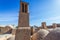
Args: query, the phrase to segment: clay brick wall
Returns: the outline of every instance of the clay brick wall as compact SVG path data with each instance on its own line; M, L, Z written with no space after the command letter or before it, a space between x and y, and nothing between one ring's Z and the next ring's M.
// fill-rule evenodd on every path
M15 35L16 33L16 29L12 29L12 35Z
M47 29L46 22L42 22L42 27L43 29Z
M17 29L16 32L15 40L30 40L31 32L31 28L29 27L21 27Z
M52 28L54 28L58 27L57 26L56 22L55 24L54 22L52 26L54 27Z
M12 29L9 27L0 27L0 34L3 34L9 31L10 30Z

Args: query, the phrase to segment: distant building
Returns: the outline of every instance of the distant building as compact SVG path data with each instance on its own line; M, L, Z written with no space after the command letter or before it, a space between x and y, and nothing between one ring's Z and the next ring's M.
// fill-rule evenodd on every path
M6 26L2 27L4 26L0 26L0 34L12 34L10 33L15 34L16 28L15 29L12 25L8 25ZM13 32L12 33L12 31L13 31Z

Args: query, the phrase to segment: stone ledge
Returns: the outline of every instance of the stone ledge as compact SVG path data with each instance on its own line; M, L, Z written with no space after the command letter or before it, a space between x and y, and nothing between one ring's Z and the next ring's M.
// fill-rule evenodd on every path
M17 29L31 29L31 27L20 27Z

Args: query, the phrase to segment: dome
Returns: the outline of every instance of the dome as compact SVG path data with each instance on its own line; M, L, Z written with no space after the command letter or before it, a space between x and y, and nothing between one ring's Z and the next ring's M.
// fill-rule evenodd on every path
M60 40L60 29L55 29L49 33L44 39L45 40Z
M15 35L12 36L6 40L15 40Z
M14 26L12 25L8 25L5 27L9 27L14 28Z
M55 29L52 28L50 29L46 29L50 32Z
M32 39L35 40L41 40L50 32L44 29L40 29L38 32L32 35Z

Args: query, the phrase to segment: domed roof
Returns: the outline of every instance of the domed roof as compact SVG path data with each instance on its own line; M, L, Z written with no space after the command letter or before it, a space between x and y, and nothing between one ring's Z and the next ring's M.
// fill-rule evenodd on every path
M15 28L13 25L9 25L5 26L8 27Z
M55 29L49 33L44 39L45 40L60 40L60 29Z
M40 40L44 38L44 37L50 32L44 29L40 29L38 32L32 35L33 40Z
M12 35L11 37L6 40L15 40L15 35Z

